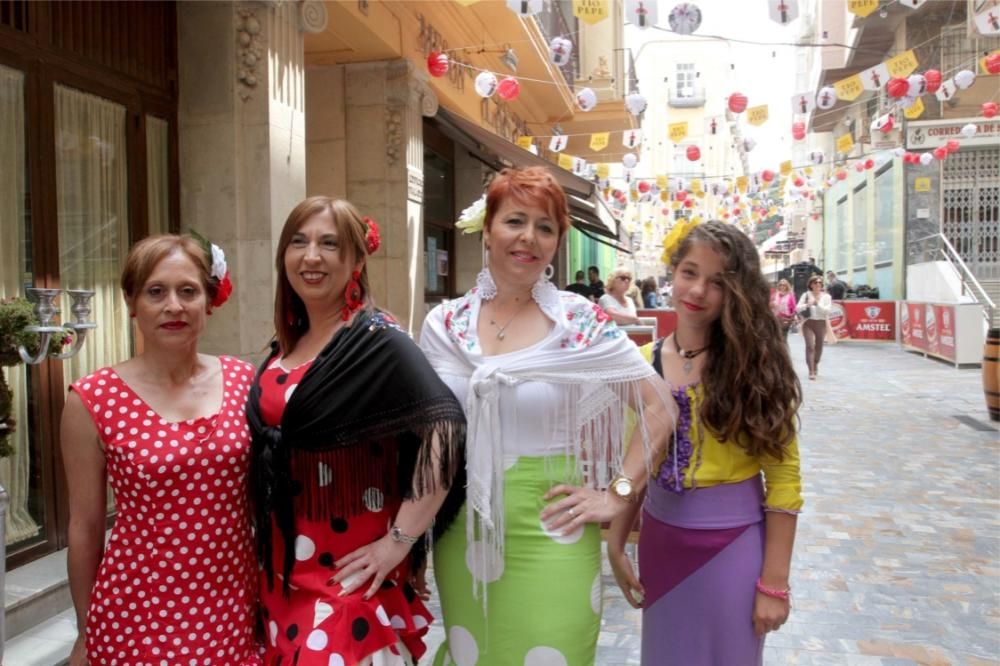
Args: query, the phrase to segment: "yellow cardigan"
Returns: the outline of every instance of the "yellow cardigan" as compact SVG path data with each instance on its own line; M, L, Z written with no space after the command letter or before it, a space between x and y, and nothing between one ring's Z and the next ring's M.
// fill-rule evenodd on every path
M769 456L757 458L749 456L743 448L726 442L720 442L707 427L697 421L698 410L704 397L704 391L701 383L684 387L689 398L692 413L691 424L688 434L692 445L691 463L684 473L684 488L707 487L727 483L737 483L763 473L765 488L765 510L798 513L804 504L801 491L800 463L797 438L793 438L786 450L783 460L778 461ZM651 363L654 343L650 343L640 348L644 356Z

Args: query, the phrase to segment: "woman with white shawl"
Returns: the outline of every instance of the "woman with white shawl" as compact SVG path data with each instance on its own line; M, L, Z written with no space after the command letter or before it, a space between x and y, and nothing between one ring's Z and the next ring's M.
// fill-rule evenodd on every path
M593 664L601 615L600 523L608 522L638 500L673 431L676 408L667 388L632 343L600 307L575 294L560 291L550 282L551 262L569 226L566 194L544 168L506 169L493 180L486 195L483 228L486 264L474 288L462 297L436 307L425 320L420 343L431 364L464 405L468 422L466 503L454 524L434 545L434 570L440 593L447 639L436 656L435 665Z

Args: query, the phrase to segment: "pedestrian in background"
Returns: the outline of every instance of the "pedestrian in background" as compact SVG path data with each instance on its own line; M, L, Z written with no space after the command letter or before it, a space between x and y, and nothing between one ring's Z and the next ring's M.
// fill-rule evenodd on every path
M598 301L599 306L619 325L634 325L639 323L635 302L626 295L633 282L633 277L630 271L623 267L618 267L610 275L605 294Z
M827 292L829 293L832 300L843 300L846 296L848 289L847 284L837 278L836 274L832 271L827 271Z
M827 335L828 321L829 314L832 304L831 296L823 290L823 280L821 276L815 275L810 278L807 284L807 291L803 293L797 304L797 311L803 319L801 326L805 344L805 353L810 380L815 380L818 373L818 367L823 351L824 341Z
M657 666L666 662L694 666L761 665L765 634L778 629L788 619L790 566L798 513L802 506L796 423L802 393L776 319L769 312L768 293L755 246L737 226L713 221L695 226L671 253L678 326L672 335L642 348L644 354L670 385L679 409L678 426L664 462L647 487L639 543L639 579L623 549L639 505L615 518L608 539L608 555L616 578L630 604L642 608L642 665Z
M80 634L71 651L70 666L153 663L246 666L260 663L254 632L256 612L256 581L246 484L249 444L244 407L254 368L229 356L213 357L196 351L208 316L225 302L231 289L221 249L186 236L161 235L148 237L130 249L120 281L128 311L143 342L142 353L118 365L101 369L71 384L62 417L61 440L69 492L69 580ZM118 515L106 545L106 491L110 483Z
M456 524L434 543L434 567L448 636L433 664L476 664L480 666L555 664L582 666L593 664L600 627L601 541L599 525L625 510L649 477L647 461L657 458L673 428L672 401L662 381L602 309L575 294L558 291L549 279L551 263L569 227L566 196L558 183L545 168L504 169L489 186L483 232L487 260L474 288L462 297L436 307L425 320L420 342L432 365L465 405L469 421L467 502ZM633 430L627 456L623 451L630 405L642 426Z
M588 277L590 282L591 296L594 301L598 301L605 292L605 286L600 277L600 272L597 266L590 266L588 269Z
M653 309L661 307L660 299L657 290L656 279L651 276L642 281L641 294L642 292L643 307L646 309Z
M378 226L345 201L318 196L301 201L290 213L279 237L276 260L277 278L274 315L276 339L251 388L247 411L252 439L251 481L258 554L261 566L260 598L265 637L264 664L309 666L369 663L404 666L414 665L426 649L422 639L432 618L420 599L421 585L412 581L425 553L423 536L434 521L443 530L458 510L439 510L462 459L465 425L461 407L407 334L371 302L366 259L379 248Z
M775 289L771 290L770 301L770 308L772 312L778 320L783 335L783 339L787 341L788 333L795 321L796 307L796 301L789 282L785 279L780 279Z
M578 270L575 275L575 282L566 286L565 291L566 291L580 295L589 300L594 301L592 289L586 284L584 271Z

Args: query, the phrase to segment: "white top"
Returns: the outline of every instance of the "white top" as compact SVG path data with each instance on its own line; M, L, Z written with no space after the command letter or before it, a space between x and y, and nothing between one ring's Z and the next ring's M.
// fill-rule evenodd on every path
M625 297L625 305L623 305L612 295L606 293L597 301L601 308L610 313L612 311L633 316L637 316L637 311L634 303L631 298Z
M806 319L817 320L827 320L832 306L832 298L827 292L821 292L817 300L809 290L800 297L796 310Z

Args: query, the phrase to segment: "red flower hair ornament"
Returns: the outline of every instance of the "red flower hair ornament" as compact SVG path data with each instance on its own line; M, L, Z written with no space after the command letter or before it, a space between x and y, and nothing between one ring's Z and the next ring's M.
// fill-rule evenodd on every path
M374 254L379 248L381 243L380 230L378 225L374 220L366 216L362 218L367 228L365 240L367 254Z
M225 255L222 249L192 229L189 233L202 247L210 266L210 278L217 283L216 295L209 304L214 308L220 307L227 302L233 291L233 285L231 280Z

